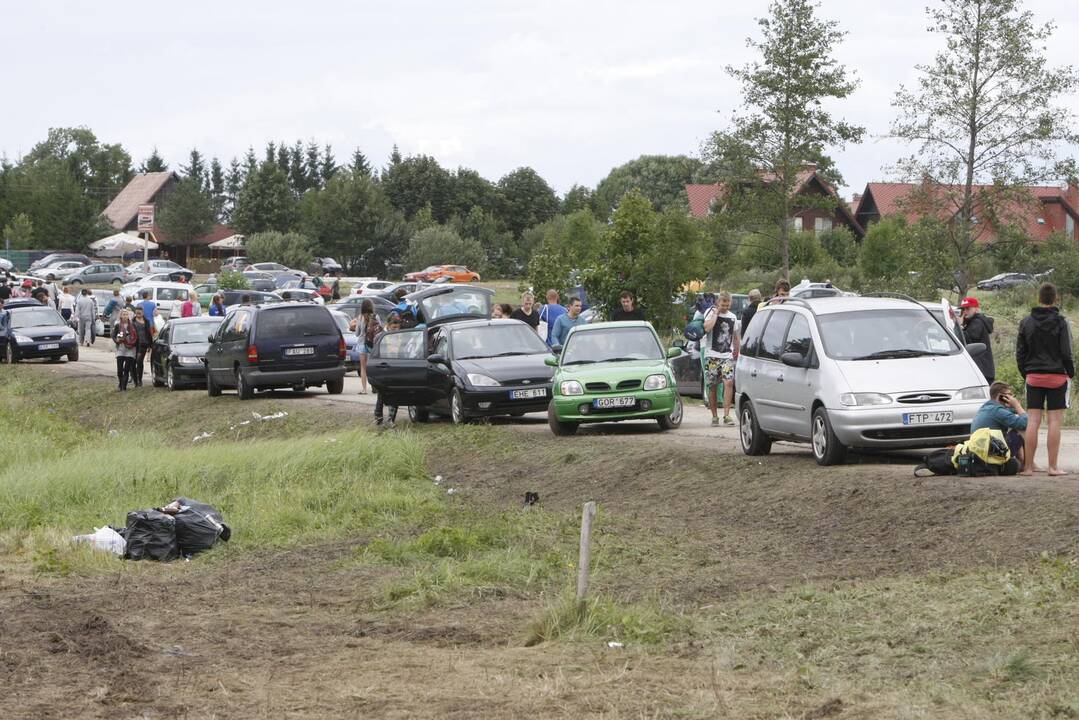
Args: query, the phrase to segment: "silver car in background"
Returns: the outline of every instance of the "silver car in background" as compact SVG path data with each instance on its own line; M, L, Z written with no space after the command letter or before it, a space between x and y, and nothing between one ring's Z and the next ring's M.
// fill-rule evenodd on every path
M748 455L767 454L774 439L811 443L815 460L822 465L843 463L848 448L900 449L942 446L967 440L975 411L989 398L986 381L970 356L985 349L982 344L964 347L933 311L914 300L876 297L828 297L811 299L792 299L760 309L747 329L736 366L737 403L742 449Z

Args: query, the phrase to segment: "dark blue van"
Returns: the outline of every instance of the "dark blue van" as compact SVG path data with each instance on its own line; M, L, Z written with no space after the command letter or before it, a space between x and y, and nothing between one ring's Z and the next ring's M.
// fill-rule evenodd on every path
M209 346L206 352L207 388L209 396L219 396L223 388L235 388L240 399L251 399L256 389L291 388L300 392L309 387L325 386L329 394L340 394L344 387L346 343L333 317L325 307L308 303L287 302L258 306L243 305L230 308L220 326L209 338Z

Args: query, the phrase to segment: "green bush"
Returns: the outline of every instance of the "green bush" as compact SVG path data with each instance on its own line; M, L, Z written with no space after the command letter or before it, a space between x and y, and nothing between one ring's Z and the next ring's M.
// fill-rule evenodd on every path
M217 284L220 289L239 290L246 290L250 289L250 284L247 278L239 271L229 269L225 269L217 273Z

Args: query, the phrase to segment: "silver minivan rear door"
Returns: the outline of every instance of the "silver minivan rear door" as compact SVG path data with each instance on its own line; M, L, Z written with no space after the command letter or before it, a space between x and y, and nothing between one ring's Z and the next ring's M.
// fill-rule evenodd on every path
M782 365L777 374L776 391L775 426L777 431L785 435L809 439L811 432L810 411L815 393L816 377L820 371L811 367L797 367ZM800 353L808 362L814 359L812 334L809 321L805 315L796 312L788 328L780 357L786 353Z

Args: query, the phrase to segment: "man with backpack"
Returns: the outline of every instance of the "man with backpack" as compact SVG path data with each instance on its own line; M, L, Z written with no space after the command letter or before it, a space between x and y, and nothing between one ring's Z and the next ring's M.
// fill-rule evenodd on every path
M1028 424L1028 416L1008 384L1001 382L995 382L989 387L990 399L980 407L971 424L972 433L982 428L994 429L1003 432L1012 456L1023 462L1024 456L1024 433Z

